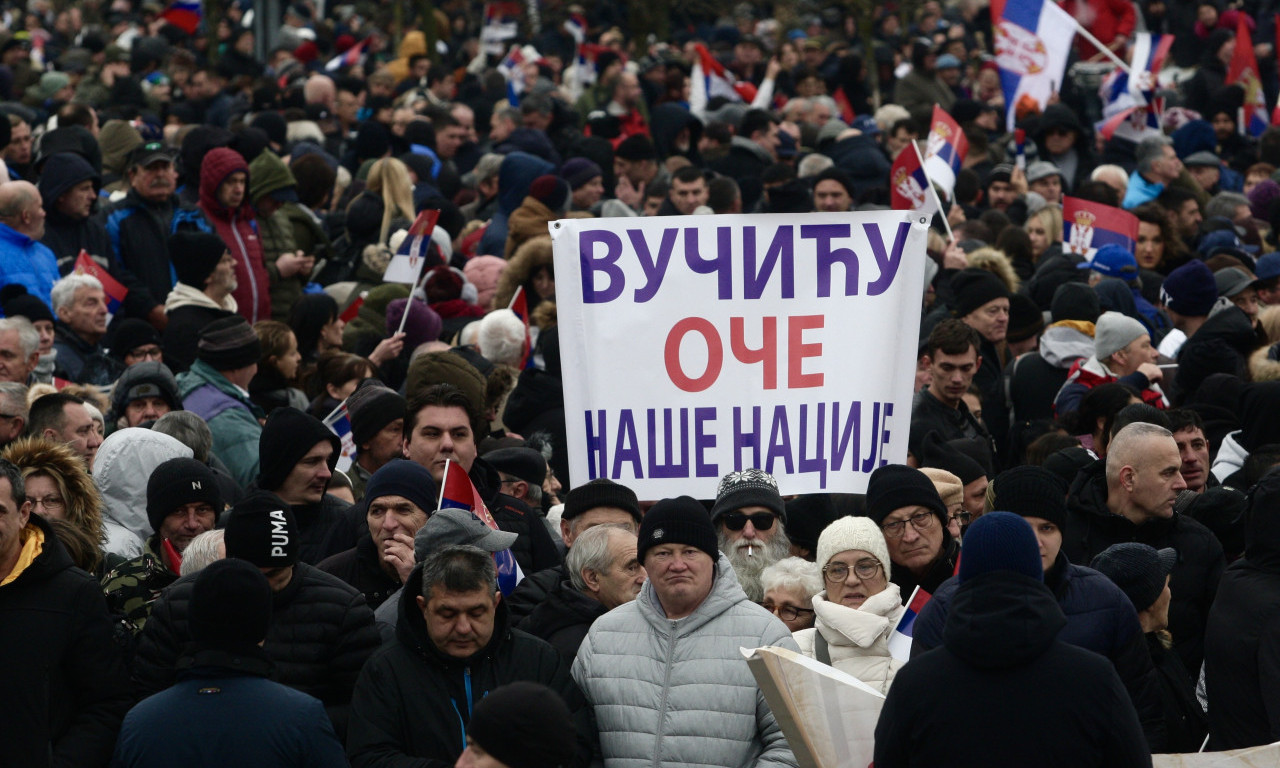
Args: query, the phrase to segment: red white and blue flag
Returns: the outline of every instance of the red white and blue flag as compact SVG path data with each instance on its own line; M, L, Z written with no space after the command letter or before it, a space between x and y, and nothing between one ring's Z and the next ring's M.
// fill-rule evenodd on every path
M81 249L73 268L76 273L89 275L99 280L104 290L108 311L108 322L120 310L123 301L127 295L128 289L112 277L107 270L96 263L86 250Z
M323 420L324 425L340 439L341 447L341 452L336 464L336 469L343 472L347 472L353 464L357 451L346 405L346 399Z
M1060 89L1065 73L1076 26L1074 18L1057 4L1044 0L992 0L990 10L995 41L996 59L1006 106L1007 130L1014 130L1019 105L1031 106L1042 112L1052 94Z
M521 362L519 366L521 370L533 367L532 362L529 314L527 304L527 299L523 286L518 286L508 308L524 323L524 338Z
M904 662L909 660L913 639L914 623L923 607L931 598L931 594L917 586L913 592L903 615L889 637L888 648L893 658Z
M496 56L502 55L506 42L518 36L519 32L519 20L522 13L521 3L512 1L487 2L484 7L484 20L480 35L481 46L484 53Z
M195 35L203 19L202 3L198 0L176 0L168 5L161 13L161 17L170 24L181 29L189 35Z
M920 162L920 157L917 151L904 149L898 155L891 168L890 176L891 186L891 208L895 210L914 210L931 217L937 210L937 205L929 190L929 180Z
M1173 40L1173 35L1154 35L1146 32L1136 34L1132 48L1131 71L1127 73L1118 68L1104 79L1100 92L1104 105L1103 111L1104 119L1097 128L1103 137L1109 139L1115 135L1137 142L1150 135L1160 134L1162 128L1161 115L1164 107L1163 100L1156 96L1157 77L1163 67Z
M722 97L730 101L751 103L756 98L756 87L749 82L739 82L710 52L702 43L696 43L695 48L698 55L693 62L692 79L701 84L708 101L717 97Z
M438 210L426 209L419 213L397 251L388 264L383 277L383 282L389 282L416 285L428 255L428 246L439 214Z
M1138 233L1138 219L1134 214L1121 209L1064 195L1063 200L1063 246L1069 252L1082 256L1088 261L1092 261L1094 255L1100 247L1111 244L1118 245L1133 254Z
M507 92L508 102L513 106L519 106L522 95L531 86L527 82L524 68L525 64L539 61L542 57L533 46L523 46L513 45L497 68L507 81Z
M443 478L438 506L441 509L461 509L469 511L491 529L499 531L499 527L464 469L454 461L447 459ZM523 576L511 551L507 549L493 555L497 567L499 586L504 596L510 595Z
M933 112L926 148L924 169L927 177L941 188L949 199L952 195L957 175L961 168L968 150L968 142L957 122L944 110L935 104Z
M1237 23L1235 51L1229 67L1225 81L1227 85L1238 84L1243 88L1245 95L1241 118L1238 127L1241 132L1254 137L1260 136L1269 126L1269 116L1252 41L1245 14L1241 14Z
M368 42L368 38L359 41L343 52L339 54L327 62L324 67L326 71L331 72L337 71L344 68L348 68L356 65L362 58L364 49Z

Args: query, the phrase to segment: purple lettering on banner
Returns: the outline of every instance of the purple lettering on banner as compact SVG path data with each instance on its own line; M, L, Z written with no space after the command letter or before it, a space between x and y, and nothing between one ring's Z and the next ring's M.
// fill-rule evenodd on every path
M679 409L680 426L678 435L674 435L672 409L666 407L663 411L664 434L662 440L664 447L664 464L659 463L657 453L658 439L655 409L648 409L647 414L648 438L648 455L651 478L689 478L688 408ZM674 444L676 436L679 440L680 462L676 463Z
M709 260L701 258L699 248L699 230L695 227L685 228L685 259L689 269L698 274L718 273L718 300L728 300L732 298L732 270L733 256L731 238L731 228L721 227L717 229L720 245L714 258Z
M742 471L744 467L741 458L743 449L750 447L752 451L752 461L748 466L752 468L760 468L761 426L761 406L752 406L752 430L748 432L742 432L742 407L733 407L734 471Z
M886 402L884 405L884 413L882 421L883 430L882 430L880 443L881 447L880 452L881 456L879 466L885 466L888 462L884 455L884 450L888 445L891 435L889 427L889 420L893 413L893 402Z
M635 303L645 303L652 299L660 289L679 232L677 228L664 229L656 258L652 256L642 230L636 229L627 230L627 233L646 279L646 284L635 292Z
M788 417L785 405L775 405L771 429L769 449L767 454L765 471L775 475L774 465L779 456L783 460L787 474L794 474L794 467Z
M840 402L832 403L831 436L831 458L829 464L831 471L839 471L842 467L845 455L851 446L853 450L851 457L851 471L858 471L858 459L860 447L861 423L861 402L855 401L850 404L849 417L845 420L843 430L840 429Z
M832 267L837 263L844 265L845 281L844 296L858 295L858 260L856 254L849 248L832 248L831 240L835 238L849 238L851 231L850 225L835 224L801 226L801 237L816 240L818 276L817 297L831 297L831 277Z
M743 227L744 281L744 298L749 299L760 299L774 271L781 260L781 297L785 299L794 298L794 247L792 226L779 227L757 272L756 259L757 249L756 230L754 226Z
M720 473L717 464L704 462L705 452L716 447L717 440L714 432L709 433L704 431L704 423L715 421L717 417L717 410L713 407L700 407L694 409L695 477L719 477Z
M623 478L621 472L623 461L632 463L633 478L640 479L644 477L641 452L639 447L633 415L631 409L622 409L619 414L619 422L617 440L614 451L615 455L611 479L618 480Z
M621 238L615 233L607 230L589 230L579 233L579 255L581 266L581 277L584 303L589 304L611 302L621 295L625 285L625 275L617 263L623 251ZM598 292L595 286L597 272L602 273L608 278L608 287ZM604 244L606 253L601 257L595 257L596 244Z
M870 442L869 453L866 458L862 460L861 471L864 473L871 473L876 466L876 460L878 453L877 449L879 444L878 439L880 416L880 402L876 401L873 405L873 418L869 433Z
M872 296L880 295L889 289L898 270L910 226L906 221L899 224L892 250L887 255L880 228L873 224L864 224L863 227L880 272L880 277L867 285L867 295Z
M813 458L806 458L808 443L809 422L808 418L809 410L808 404L800 404L800 444L798 466L800 473L818 472L820 476L820 487L825 489L827 482L827 464L825 460L825 449L826 403L821 402L816 404L817 414L815 421L816 429L816 436L814 440L815 454Z
M599 429L597 433L592 411L585 411L586 429L586 439L588 472L591 479L608 476L607 449L607 420L606 411L600 410L595 412L599 420Z

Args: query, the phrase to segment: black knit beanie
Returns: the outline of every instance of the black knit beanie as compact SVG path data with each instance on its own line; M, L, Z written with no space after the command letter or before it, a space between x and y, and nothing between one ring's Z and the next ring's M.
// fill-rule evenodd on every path
M340 439L317 418L292 407L282 407L272 411L263 428L259 444L260 470L257 480L258 487L270 491L277 491L300 460L320 442L327 441L334 447L328 462L330 470L335 467L341 451Z
M929 431L921 444L920 455L917 457L921 466L943 469L957 476L965 485L987 475L983 465L943 440L936 431Z
M296 522L289 505L273 493L256 491L236 504L232 509L225 525L224 541L227 558L241 559L261 568L275 568L291 566L297 563L300 544Z
M110 357L122 362L127 354L140 347L151 345L161 346L160 336L150 324L138 318L128 318L121 321L117 327L108 353Z
M967 268L952 276L951 286L954 297L953 315L958 318L962 318L993 300L1008 297L1007 287L999 278L989 271L977 268Z
M189 627L192 640L202 647L232 652L251 653L256 652L258 643L265 639L271 620L273 598L270 585L265 576L252 564L237 559L223 559L210 564L199 573L192 588L189 607Z
M637 557L643 563L647 551L654 546L673 543L690 545L707 553L714 563L718 561L719 555L716 531L706 510L701 503L687 495L676 498L663 499L653 506L643 517L639 531Z
M398 419L404 419L406 415L406 399L377 380L372 378L364 380L347 399L347 411L351 426L354 445L358 448L375 437L387 425Z
M642 517L637 496L631 489L607 478L597 478L572 489L566 496L561 520L571 520L592 509L603 507L610 507L626 510L639 524Z
M710 513L713 523L723 514L750 506L762 506L774 512L785 526L787 519L786 509L773 476L762 470L753 468L727 474L719 481L716 500Z
M1052 523L1065 534L1067 519L1066 499L1068 488L1062 478L1051 471L1039 466L1024 465L1007 470L999 475L992 481L991 494L993 509L1011 512L1022 517L1037 517Z
M11 283L0 290L0 303L3 307L4 317L11 317L20 316L25 317L32 323L43 319L53 323L55 319L48 305L40 299L28 293L23 285L16 283Z
M256 333L246 319L237 315L213 321L201 330L197 347L197 358L219 371L229 371L247 367L258 362L261 356L261 344Z
M547 476L547 462L540 452L531 448L520 446L510 446L489 451L481 455L483 459L500 472L515 477L532 485L541 486Z
M377 470L371 477L366 485L364 499L366 505L380 497L392 495L404 497L417 506L429 516L437 507L438 490L435 482L428 469L415 462L406 460L392 460Z
M945 524L946 510L933 482L923 473L917 469L903 465L889 464L876 469L869 478L866 495L866 506L867 516L880 526L888 515L903 507L922 506L935 514Z
M221 238L214 234L196 231L179 230L168 238L168 249L178 282L203 291L207 279L214 271L227 249Z
M1055 288L1050 309L1051 317L1053 322L1072 320L1095 323L1101 313L1099 298L1092 287L1083 283L1065 283Z
M191 458L175 458L163 462L152 472L147 485L147 517L154 531L159 532L164 519L181 506L196 502L207 502L218 515L224 510L224 504L215 475L206 464Z
M575 755L576 731L571 714L561 697L547 686L531 681L518 681L502 686L491 692L476 705L467 729L469 739L509 768L558 768L569 765Z

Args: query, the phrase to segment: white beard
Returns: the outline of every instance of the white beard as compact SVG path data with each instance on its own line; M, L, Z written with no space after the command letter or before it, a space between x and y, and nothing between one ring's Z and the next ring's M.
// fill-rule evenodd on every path
M759 603L763 601L764 591L761 582L761 575L764 570L790 554L790 541L781 527L767 542L755 541L751 547L743 546L743 540L731 541L726 531L722 530L718 532L719 549L725 554L733 568L740 585L750 600ZM777 525L782 526L778 520Z

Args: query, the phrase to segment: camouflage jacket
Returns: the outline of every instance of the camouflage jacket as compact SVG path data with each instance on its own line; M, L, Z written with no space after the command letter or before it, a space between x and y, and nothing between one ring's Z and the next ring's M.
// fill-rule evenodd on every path
M146 540L142 554L121 564L107 573L101 581L110 612L117 621L117 631L122 626L135 636L141 633L153 605L163 589L178 579L165 565L158 551L159 545L158 537L154 535Z

